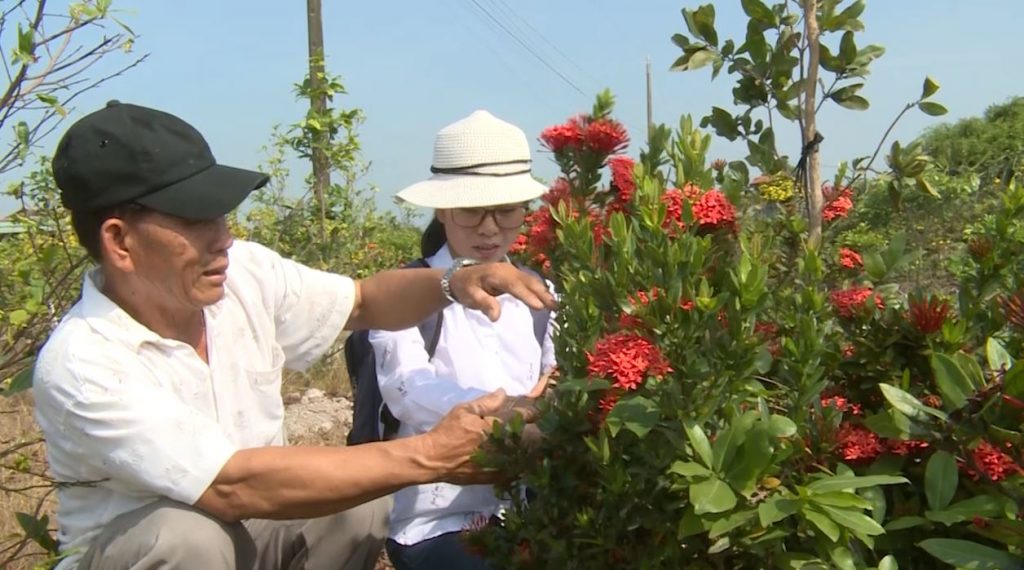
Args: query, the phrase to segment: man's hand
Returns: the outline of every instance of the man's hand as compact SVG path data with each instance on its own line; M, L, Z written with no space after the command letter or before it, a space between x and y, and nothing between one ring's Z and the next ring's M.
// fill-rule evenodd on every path
M424 437L427 442L426 453L426 460L437 467L440 472L440 479L450 483L462 485L492 483L499 479L498 474L484 469L472 460L472 456L477 452L486 439L491 430L494 420L510 400L502 389L475 400L456 406L431 430Z
M500 305L494 297L504 293L512 294L533 309L549 308L553 310L556 306L556 301L544 282L531 274L520 270L510 263L487 263L458 269L453 275L450 284L455 297L462 304L470 308L480 310L492 321L496 321L500 315Z

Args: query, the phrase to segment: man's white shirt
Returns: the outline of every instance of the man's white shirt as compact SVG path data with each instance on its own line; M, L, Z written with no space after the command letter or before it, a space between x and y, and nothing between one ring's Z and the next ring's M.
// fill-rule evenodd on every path
M53 332L37 359L34 377L36 416L46 438L52 476L65 485L58 488L58 516L62 549L75 551L58 568L73 568L107 521L163 497L193 505L208 487L233 453L241 449L284 444L281 380L283 368L303 370L328 350L347 322L355 301L355 284L350 278L306 268L256 244L237 240L229 250L230 265L223 300L204 309L209 364L204 363L188 344L162 338L133 319L102 293L101 274L95 269L85 276L81 298Z

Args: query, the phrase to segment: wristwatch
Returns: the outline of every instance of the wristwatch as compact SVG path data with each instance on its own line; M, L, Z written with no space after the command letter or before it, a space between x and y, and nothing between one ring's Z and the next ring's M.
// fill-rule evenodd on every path
M451 288L451 280L456 271L468 266L479 265L478 261L471 258L460 257L454 259L452 265L443 275L440 282L442 292L447 299L453 303L460 303L455 297Z

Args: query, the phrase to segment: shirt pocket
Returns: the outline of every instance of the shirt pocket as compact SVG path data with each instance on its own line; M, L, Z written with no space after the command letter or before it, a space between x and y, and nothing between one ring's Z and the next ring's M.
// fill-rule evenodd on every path
M258 362L244 362L243 367L244 373L253 385L259 388L280 388L283 370L285 362L285 356L283 351L277 344L273 344L269 358L264 358L256 359Z

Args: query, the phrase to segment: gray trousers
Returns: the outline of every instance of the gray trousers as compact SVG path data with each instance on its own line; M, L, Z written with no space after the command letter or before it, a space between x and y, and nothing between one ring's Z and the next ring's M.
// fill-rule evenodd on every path
M253 519L237 523L225 523L196 508L169 500L160 500L116 517L106 526L79 563L79 570L301 570L373 570L387 533L387 523L391 497L385 497L336 514L316 519L279 521Z

